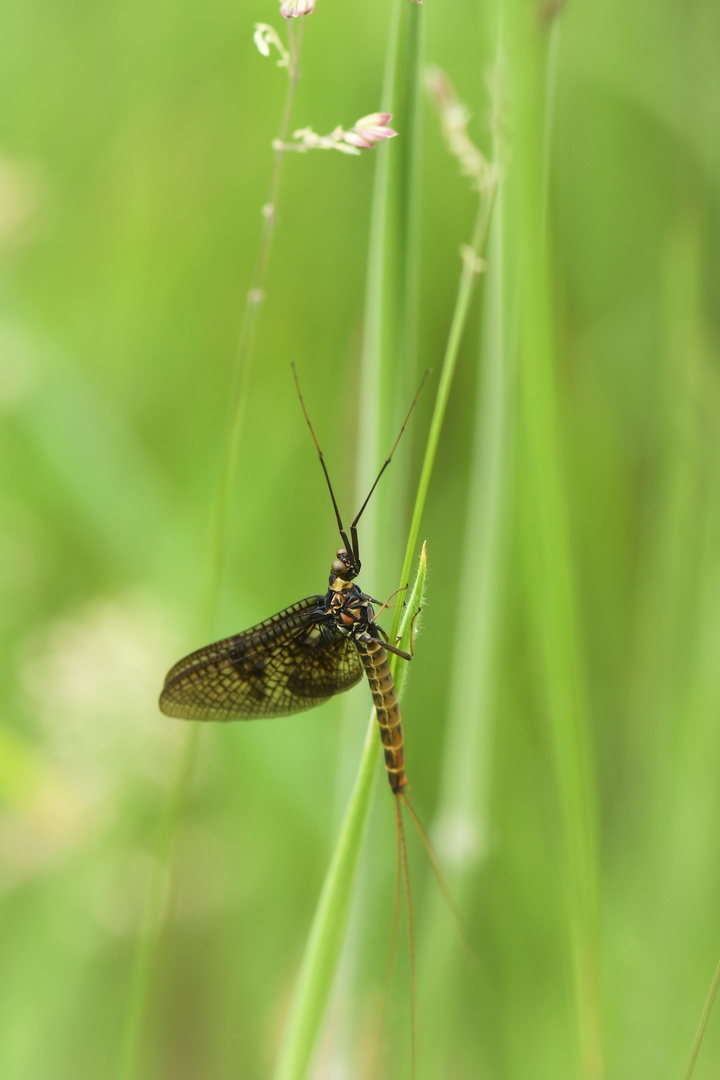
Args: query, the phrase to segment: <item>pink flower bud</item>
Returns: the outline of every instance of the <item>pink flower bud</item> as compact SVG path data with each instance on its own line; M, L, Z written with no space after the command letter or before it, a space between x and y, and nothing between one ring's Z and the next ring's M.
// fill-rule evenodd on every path
M352 130L344 133L343 138L345 142L360 149L370 148L374 147L374 143L356 133L356 132Z
M376 125L386 125L392 118L392 114L378 112L362 117L356 122L355 127L362 127Z
M374 147L374 143L397 136L397 132L386 125L392 118L392 114L378 112L363 117L358 120L350 131L344 134L344 141L361 149Z
M294 18L313 13L315 6L315 0L284 0L280 8L280 14L287 19Z

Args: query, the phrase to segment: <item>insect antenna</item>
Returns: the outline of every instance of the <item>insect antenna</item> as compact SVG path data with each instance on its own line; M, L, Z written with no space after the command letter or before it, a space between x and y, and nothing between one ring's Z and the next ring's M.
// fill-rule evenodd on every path
M293 374L301 406L320 460L330 494L341 538L347 552L351 554L355 563L356 573L361 568L357 556L356 547L351 546L344 528L328 472L320 446L307 411L301 390L294 359L292 365Z
M388 457L385 461L359 511L351 524L350 530L352 541L352 554L359 567L359 555L357 529L357 525L373 494L382 475L390 463L416 405L428 376L432 372L429 367L424 373L419 387Z

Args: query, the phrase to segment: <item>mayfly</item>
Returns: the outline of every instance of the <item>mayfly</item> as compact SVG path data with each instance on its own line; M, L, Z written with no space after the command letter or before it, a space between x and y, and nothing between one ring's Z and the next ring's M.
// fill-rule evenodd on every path
M186 719L227 721L287 716L310 709L357 684L365 673L369 681L381 735L388 778L393 793L403 798L408 784L405 770L404 739L397 693L388 661L388 652L410 661L413 655L392 644L376 620L373 599L354 582L361 569L357 526L383 473L391 461L424 384L419 389L391 451L347 533L344 527L324 459L295 376L299 397L327 483L343 545L332 562L327 593L307 597L248 630L199 649L178 662L167 674L159 705L166 715Z
M399 856L404 871L411 947L412 1045L414 1076L416 1049L416 1007L412 912L401 803L406 807L427 849L434 869L439 872L431 845L407 797L408 782L405 770L404 739L398 697L388 658L389 652L407 661L412 659L412 622L409 653L394 644L376 621L375 600L354 583L361 569L357 526L384 472L389 465L422 390L427 371L396 440L347 533L343 524L325 461L310 420L293 366L298 395L326 480L343 546L335 552L326 593L309 596L244 632L201 648L178 662L167 674L159 705L166 715L188 719L225 721L287 716L310 709L357 684L365 672L370 686L381 736L388 781L394 794Z

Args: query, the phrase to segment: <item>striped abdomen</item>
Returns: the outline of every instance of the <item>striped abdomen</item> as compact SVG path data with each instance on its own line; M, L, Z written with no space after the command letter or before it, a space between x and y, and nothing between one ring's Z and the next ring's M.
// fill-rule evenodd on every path
M367 674L374 702L384 750L386 768L391 789L396 794L403 793L408 785L404 767L404 740L399 705L395 686L388 662L387 654L381 643L369 635L355 639L361 659Z

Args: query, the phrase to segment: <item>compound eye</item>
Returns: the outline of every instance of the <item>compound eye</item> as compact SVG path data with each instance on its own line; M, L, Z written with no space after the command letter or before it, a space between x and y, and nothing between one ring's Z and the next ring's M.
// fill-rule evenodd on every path
M340 576L347 572L347 565L343 562L338 559L333 562L331 569L333 574Z
M337 557L347 563L348 559L348 554L345 548L341 549L338 549L336 553Z

